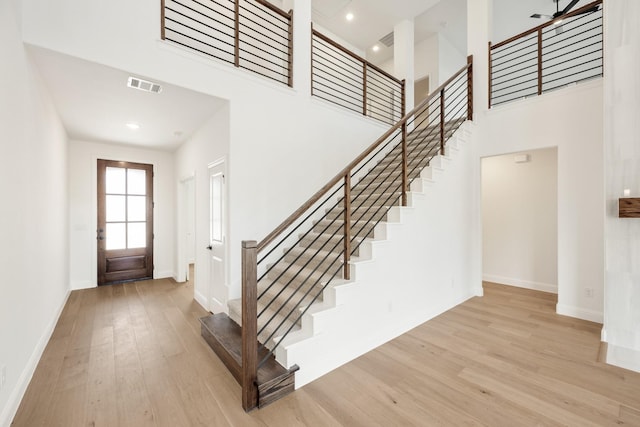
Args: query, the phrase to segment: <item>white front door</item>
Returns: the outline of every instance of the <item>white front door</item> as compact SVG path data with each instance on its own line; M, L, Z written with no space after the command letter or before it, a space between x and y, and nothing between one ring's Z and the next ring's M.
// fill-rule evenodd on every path
M210 254L209 261L210 299L210 311L215 313L220 312L227 311L227 303L228 293L226 279L226 195L225 172L225 162L222 160L209 165L209 243L208 247Z

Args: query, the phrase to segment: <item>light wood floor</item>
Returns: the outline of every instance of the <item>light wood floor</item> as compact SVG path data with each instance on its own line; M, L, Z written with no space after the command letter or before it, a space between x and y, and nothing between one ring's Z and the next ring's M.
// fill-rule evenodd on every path
M193 286L158 280L73 292L30 385L13 424L17 426L290 426L406 426L469 425L502 426L600 426L617 425L640 426L640 374L598 363L600 325L555 315L553 295L486 283L484 298L475 298L321 378L267 408L247 414L241 410L239 386L200 337L198 318L206 314L192 299Z

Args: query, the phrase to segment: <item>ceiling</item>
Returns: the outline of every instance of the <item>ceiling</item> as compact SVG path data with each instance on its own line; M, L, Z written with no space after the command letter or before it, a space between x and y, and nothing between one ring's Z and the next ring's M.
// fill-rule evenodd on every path
M423 41L437 33L443 35L461 54L466 55L467 21L466 0L313 0L313 21L350 44L364 54L368 60L376 64L382 63L393 57L393 47L387 49L378 40L391 32L395 25L404 19L414 19L415 35L415 43ZM535 26L545 21L530 18L531 14L536 13L552 14L556 8L555 0L493 0L493 15L492 42L498 42ZM581 7L593 0L581 0L574 8ZM353 13L354 20L348 23L345 18L347 13ZM560 0L559 7L564 8L571 0ZM376 43L381 49L375 53L372 48Z
M466 0L404 0L400 1L380 0L313 0L313 21L350 44L361 52L373 63L379 64L393 57L393 47L388 48L378 41L393 31L395 25L404 20L415 20L415 43L421 42L440 31L461 53L466 51ZM354 20L348 23L345 18L347 13L353 13ZM371 48L377 44L380 50L375 53Z
M126 86L131 73L29 45L28 50L49 90L58 113L70 139L75 140L127 144L162 150L172 151L185 141L224 104L224 100L183 88L157 81L163 88L160 94L140 91ZM136 130L129 129L126 124L132 122L141 126ZM152 80L142 76L132 75L147 80Z

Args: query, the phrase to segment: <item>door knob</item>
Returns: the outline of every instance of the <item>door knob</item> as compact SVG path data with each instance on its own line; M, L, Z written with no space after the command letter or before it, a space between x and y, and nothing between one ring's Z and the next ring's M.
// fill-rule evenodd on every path
M208 245L206 248L206 249L211 250L212 250L212 245Z

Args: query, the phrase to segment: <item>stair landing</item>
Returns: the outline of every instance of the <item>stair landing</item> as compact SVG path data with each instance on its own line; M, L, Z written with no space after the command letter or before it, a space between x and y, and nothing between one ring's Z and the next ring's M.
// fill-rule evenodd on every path
M229 370L237 381L241 384L242 376L242 335L240 326L223 313L219 313L201 318L201 335ZM295 390L295 372L299 369L296 365L290 369L286 369L278 363L272 354L258 371L258 407L261 408L287 395ZM263 347L258 356L260 362L269 352Z

